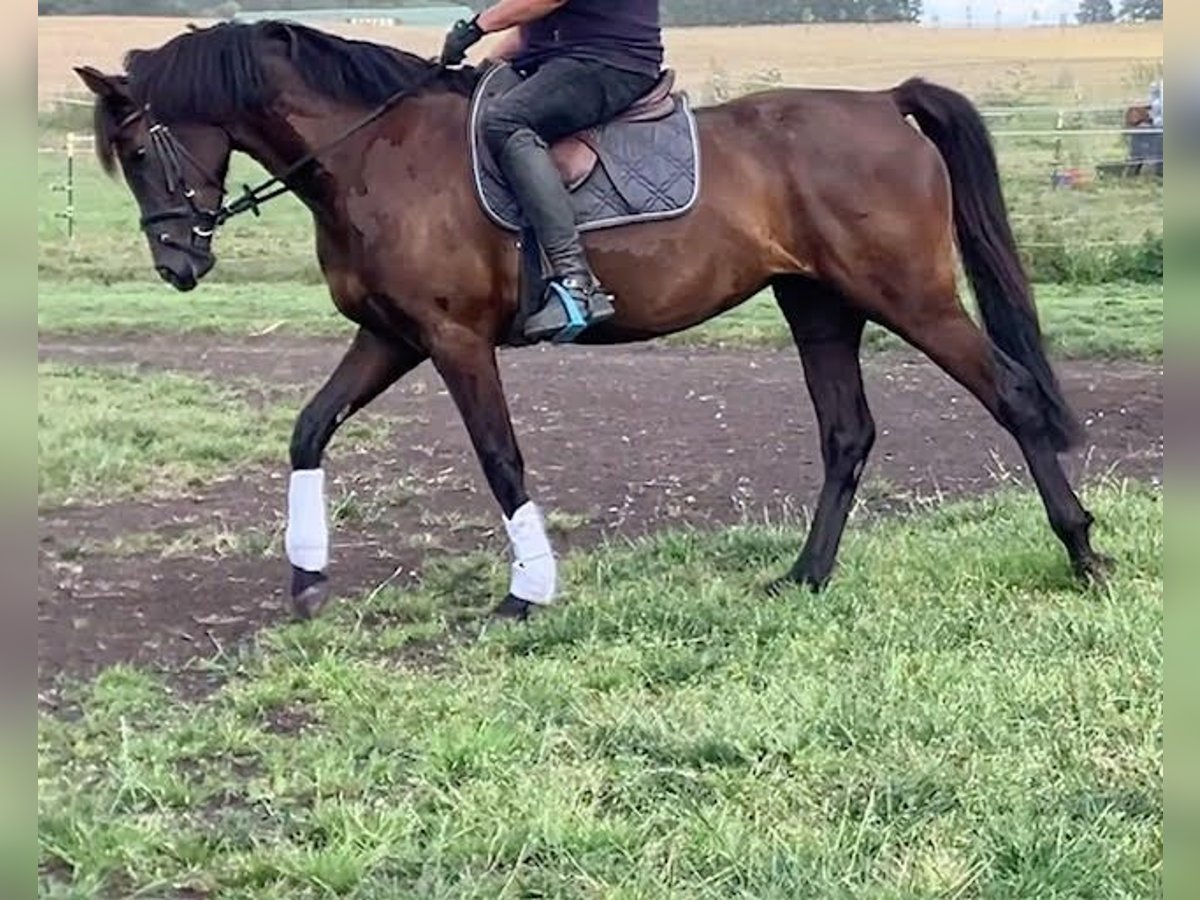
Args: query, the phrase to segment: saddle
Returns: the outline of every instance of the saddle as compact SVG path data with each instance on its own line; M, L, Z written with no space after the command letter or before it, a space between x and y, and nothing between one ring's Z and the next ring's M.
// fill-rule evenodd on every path
M559 140L550 146L549 151L569 191L576 190L591 174L600 159L596 147L603 125L587 129ZM674 70L666 69L653 87L623 112L614 118L611 122L652 122L661 120L672 114L676 107L674 88L676 77Z
M682 216L694 206L699 195L700 175L699 139L695 120L686 95L674 92L675 73L667 69L651 90L612 120L555 142L549 150L571 198L576 225L581 232ZM513 347L530 343L523 333L525 319L544 304L548 282L543 255L532 230L526 225L518 203L486 145L482 124L487 108L522 79L507 63L489 68L477 86L471 103L470 132L473 177L480 206L495 224L519 235L516 244L519 254L517 308L504 343Z
M695 120L685 94L675 92L675 72L666 70L652 89L613 120L556 141L549 151L572 198L578 229L586 231L683 215L695 204L699 190L699 144ZM491 219L506 230L520 231L524 222L520 208L484 141L482 122L488 106L521 81L521 76L506 63L489 68L474 90L470 120L473 174L480 204Z

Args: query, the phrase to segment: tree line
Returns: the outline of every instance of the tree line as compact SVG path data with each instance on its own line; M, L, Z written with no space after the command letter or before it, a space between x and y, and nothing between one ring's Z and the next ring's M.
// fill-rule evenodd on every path
M916 22L921 16L922 0L736 0L662 0L663 20L670 25L772 24L812 22ZM227 17L241 10L325 8L344 6L368 8L386 8L439 5L429 0L38 0L38 15L72 14L141 15ZM1161 20L1163 16L1163 0L1080 0L1075 18L1082 23ZM478 9L488 5L489 0L463 0L464 4Z
M664 24L683 25L767 24L810 22L910 22L919 20L922 0L755 0L661 0ZM404 0L38 0L38 15L72 14L139 15L227 17L241 10L328 8L334 7L377 8L442 5L435 2ZM488 5L488 0L463 0L464 4L478 9Z
M1110 23L1119 20L1139 22L1163 19L1163 0L1120 0L1119 6L1112 0L1081 0L1075 17L1080 23L1087 24Z

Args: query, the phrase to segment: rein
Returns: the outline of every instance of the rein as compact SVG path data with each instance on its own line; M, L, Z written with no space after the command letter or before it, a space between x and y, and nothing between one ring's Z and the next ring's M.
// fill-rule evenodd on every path
M359 131L376 121L404 100L420 92L433 83L444 70L442 64L433 67L416 83L394 93L362 119L353 124L338 135L300 158L281 173L270 178L253 187L243 184L243 193L231 202L223 205L216 213L215 223L218 227L230 219L247 212L253 212L255 216L260 216L262 205L291 191L287 181L331 150Z

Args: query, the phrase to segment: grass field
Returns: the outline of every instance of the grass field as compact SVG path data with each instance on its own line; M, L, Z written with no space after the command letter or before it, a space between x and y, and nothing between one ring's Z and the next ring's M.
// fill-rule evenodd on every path
M105 178L84 147L76 165L76 237L68 241L62 219L64 158L50 154L39 155L39 325L42 330L138 329L202 330L249 333L277 327L304 333L340 333L348 328L326 301L314 255L311 216L294 198L283 197L261 218L232 221L216 242L220 263L200 294L174 297L154 276L144 238L136 228L136 209L124 185ZM1088 288L1043 286L1039 291L1043 317L1055 348L1066 354L1157 356L1161 353L1162 184L1151 181L1095 185L1079 190L1050 191L1034 170L1022 169L1047 148L1001 145L1013 221L1033 275ZM679 338L684 341L734 344L787 342L770 302L756 301L741 311ZM261 173L246 160L237 160L229 183L252 181ZM1102 284L1114 278L1146 282L1136 287Z
M267 462L278 464L306 392L252 384L230 387L178 373L146 374L122 368L45 364L38 367L38 505L111 501L133 496L144 498L168 492L176 494L207 485L237 469ZM368 413L345 425L348 443L368 448L387 432L383 423Z
M445 558L427 567L419 590L380 589L340 605L329 619L261 632L251 645L196 666L222 687L202 698L145 669L112 667L90 683L67 684L59 710L39 718L39 895L49 898L130 896L695 898L888 897L1151 897L1160 890L1162 842L1161 491L1112 481L1086 492L1099 521L1097 543L1120 560L1117 578L1103 590L1077 587L1034 497L1011 492L850 529L831 590L767 599L760 587L788 564L801 537L795 527L668 533L629 545L617 542L567 560L562 608L525 628L481 627L480 615L504 588L504 563L485 552ZM282 444L292 398L180 375L45 364L39 371L39 500L139 498L254 467ZM269 530L211 536L201 528L166 543L146 534L92 548L95 553L174 555L217 537L224 548L277 545ZM348 425L348 443L369 441L381 430L368 419Z
M1033 277L1043 280L1095 283L1115 279L1162 280L1163 182L1147 178L1113 182L1091 179L1072 189L1051 189L1052 172L1072 168L1091 173L1099 163L1121 159L1124 153L1120 137L1000 137L996 140L1015 233ZM136 207L124 184L104 177L85 139L76 145L73 204L76 234L69 240L64 215L68 201L63 189L67 179L66 126L86 133L90 128L87 108L74 107L50 117L39 139L44 151L38 155L38 270L40 279L88 279L102 282L153 279L144 238L138 230ZM297 201L288 196L272 204L261 219L242 218L224 228L215 246L221 262L212 280L251 282L272 281L319 281L310 213ZM1036 131L1054 127L1053 113L1032 111L1017 121L993 122L996 129ZM237 158L227 182L230 186L257 182L263 174L252 162ZM1099 120L1088 127L1110 127L1117 123Z
M1097 183L1074 190L1052 190L1048 184L1053 162L1048 152L1031 161L1027 147L1010 148L1008 155L1001 144L1002 165L1014 229L1032 275L1043 280L1095 283L1117 278L1162 281L1163 183L1140 178L1123 183ZM155 279L144 237L137 228L137 208L123 183L106 179L85 146L75 166L75 236L69 240L64 218L66 161L61 153L38 155L38 271L40 280L89 280L103 282ZM243 218L228 223L215 242L220 263L209 280L233 282L294 281L321 282L315 258L311 214L294 198L284 197L272 204L261 219ZM233 185L256 181L261 173L246 160L236 159L228 184ZM1034 170L1023 174L1020 165L1034 166Z
M1161 895L1163 839L1162 488L1109 479L1084 486L1100 548L1119 562L1109 585L1079 587L1033 493L1010 486L971 502L935 503L923 492L866 483L890 499L886 517L857 505L829 591L766 597L761 587L793 561L808 510L717 531L679 531L679 520L648 513L655 537L584 545L564 562L562 606L521 628L484 624L508 577L485 488L455 481L460 509L414 472L446 472L442 431L406 432L407 413L359 415L340 432L329 511L346 571L367 560L368 572L320 622L281 626L266 600L283 565L278 514L256 507L255 478L279 472L303 389L234 376L39 362L39 619L64 638L48 666L108 657L92 633L166 649L175 630L238 610L232 638L137 666L118 664L85 681L44 677L39 637L38 895L47 898L586 898L666 900L834 898L1147 898ZM105 178L84 146L75 160L76 237L68 241L63 218L66 132L90 130L87 108L49 102L77 89L69 66L83 61L114 69L127 46L153 46L183 28L184 20L39 18L39 110L38 303L39 345L93 339L135 347L144 333L177 335L180 355L199 350L202 335L257 336L287 353L289 336L349 336L315 266L311 218L292 197L228 226L217 241L218 269L198 292L180 296L156 279L127 189ZM962 89L983 105L1014 107L989 119L998 130L1051 129L1059 107L1114 106L1141 98L1164 53L1159 25L971 32L888 26L685 29L668 34L669 56L692 95L706 102L762 86L796 83L884 86L918 73ZM1144 180L1049 190L1055 165L1086 169L1123 151L1115 138L999 137L1006 192L1054 356L1163 360L1162 183ZM1116 464L1153 451L1157 383L1141 365L1070 363L1104 389L1111 373L1132 377L1130 417L1105 431ZM766 295L671 341L729 347L785 347L791 342L772 300ZM352 33L432 54L442 31L361 27ZM486 511L474 550L435 550L434 532ZM894 472L917 480L929 436L912 425ZM421 573L415 588L374 583L369 566L398 559ZM377 460L389 474L356 496L354 461ZM919 411L934 421L959 417L953 398L938 406L916 387ZM643 368L604 390L643 391ZM897 340L872 327L869 350L897 347ZM878 378L912 378L885 355ZM587 517L566 503L551 530ZM260 174L239 159L231 186ZM221 494L224 478L238 479L239 497Z
M1096 165L1124 158L1123 138L1113 135L1027 134L1055 129L1064 107L1068 127L1115 128L1125 103L1144 100L1149 81L1161 71L1164 33L1160 22L1145 25L1058 29L957 31L903 26L799 26L671 30L667 51L686 88L702 103L777 84L840 84L859 87L884 87L917 73L966 91L979 105L1007 110L989 121L995 131L1023 133L997 138L1003 176L1018 240L1035 279L1092 283L1115 279L1161 280L1163 201L1161 181L1145 180L1111 183L1095 180ZM90 131L90 109L70 105L42 113L39 161L39 278L125 281L152 277L133 204L123 185L105 180L84 144L75 162L75 240L66 239L64 182L66 130ZM287 197L273 205L262 220L237 220L223 231L217 248L223 262L214 278L235 281L318 281L310 216L299 203ZM115 68L125 47L155 45L183 28L182 20L39 17L39 99L47 103L66 92L79 95L69 66L84 62ZM441 40L438 29L374 28L363 26L345 32L432 54ZM1051 173L1070 169L1081 171L1084 180L1074 189L1051 190ZM246 160L237 160L229 179L231 186L257 180L262 174Z
M139 331L247 336L281 333L316 336L351 335L354 326L336 312L323 286L285 282L262 285L240 284L210 284L185 297L174 293L168 286L139 282L104 285L87 282L49 282L39 286L38 327L42 335L91 334ZM1163 350L1163 288L1161 284L1109 284L1088 286L1041 285L1036 288L1041 319L1049 345L1058 357L1161 359ZM768 291L737 309L699 327L669 338L674 343L734 347L790 347L791 337ZM886 330L872 326L867 335L867 346L874 349L898 347L902 343Z
M476 641L459 626L502 588L502 574L490 558L467 558L410 594L385 589L317 624L261 634L257 651L218 663L226 684L205 700L174 697L169 685L142 671L115 668L73 694L77 716L39 720L40 896L114 896L555 898L1148 897L1160 894L1162 853L1161 496L1149 490L1113 484L1091 491L1103 545L1122 561L1118 576L1105 591L1078 590L1033 498L1004 495L850 533L837 581L819 600L800 592L768 601L757 589L791 559L796 533L739 528L719 535L674 534L576 557L566 567L568 605L528 629L491 629Z

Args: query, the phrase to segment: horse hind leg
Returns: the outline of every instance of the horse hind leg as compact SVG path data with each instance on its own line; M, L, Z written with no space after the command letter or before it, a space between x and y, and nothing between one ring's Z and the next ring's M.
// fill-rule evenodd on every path
M457 327L445 329L431 345L431 357L460 413L476 451L483 473L502 512L512 551L509 592L492 611L493 618L524 620L536 609L552 604L557 590L557 564L540 509L526 493L523 459L513 428L497 364L492 340Z
M788 575L771 585L775 591L797 582L819 591L828 581L865 464L875 439L875 428L863 388L859 354L865 319L836 290L805 278L791 276L777 279L773 285L777 301L789 325L801 359L808 388L817 417L824 470L823 483L809 533L800 554Z
M878 312L878 317L979 399L1002 427L1016 439L1038 490L1054 533L1063 544L1075 573L1088 580L1101 580L1113 561L1094 551L1089 540L1093 516L1084 508L1068 480L1058 456L1061 428L1054 421L1055 414L1030 370L1000 350L970 318L958 300L953 284L948 284L920 306L891 306Z

